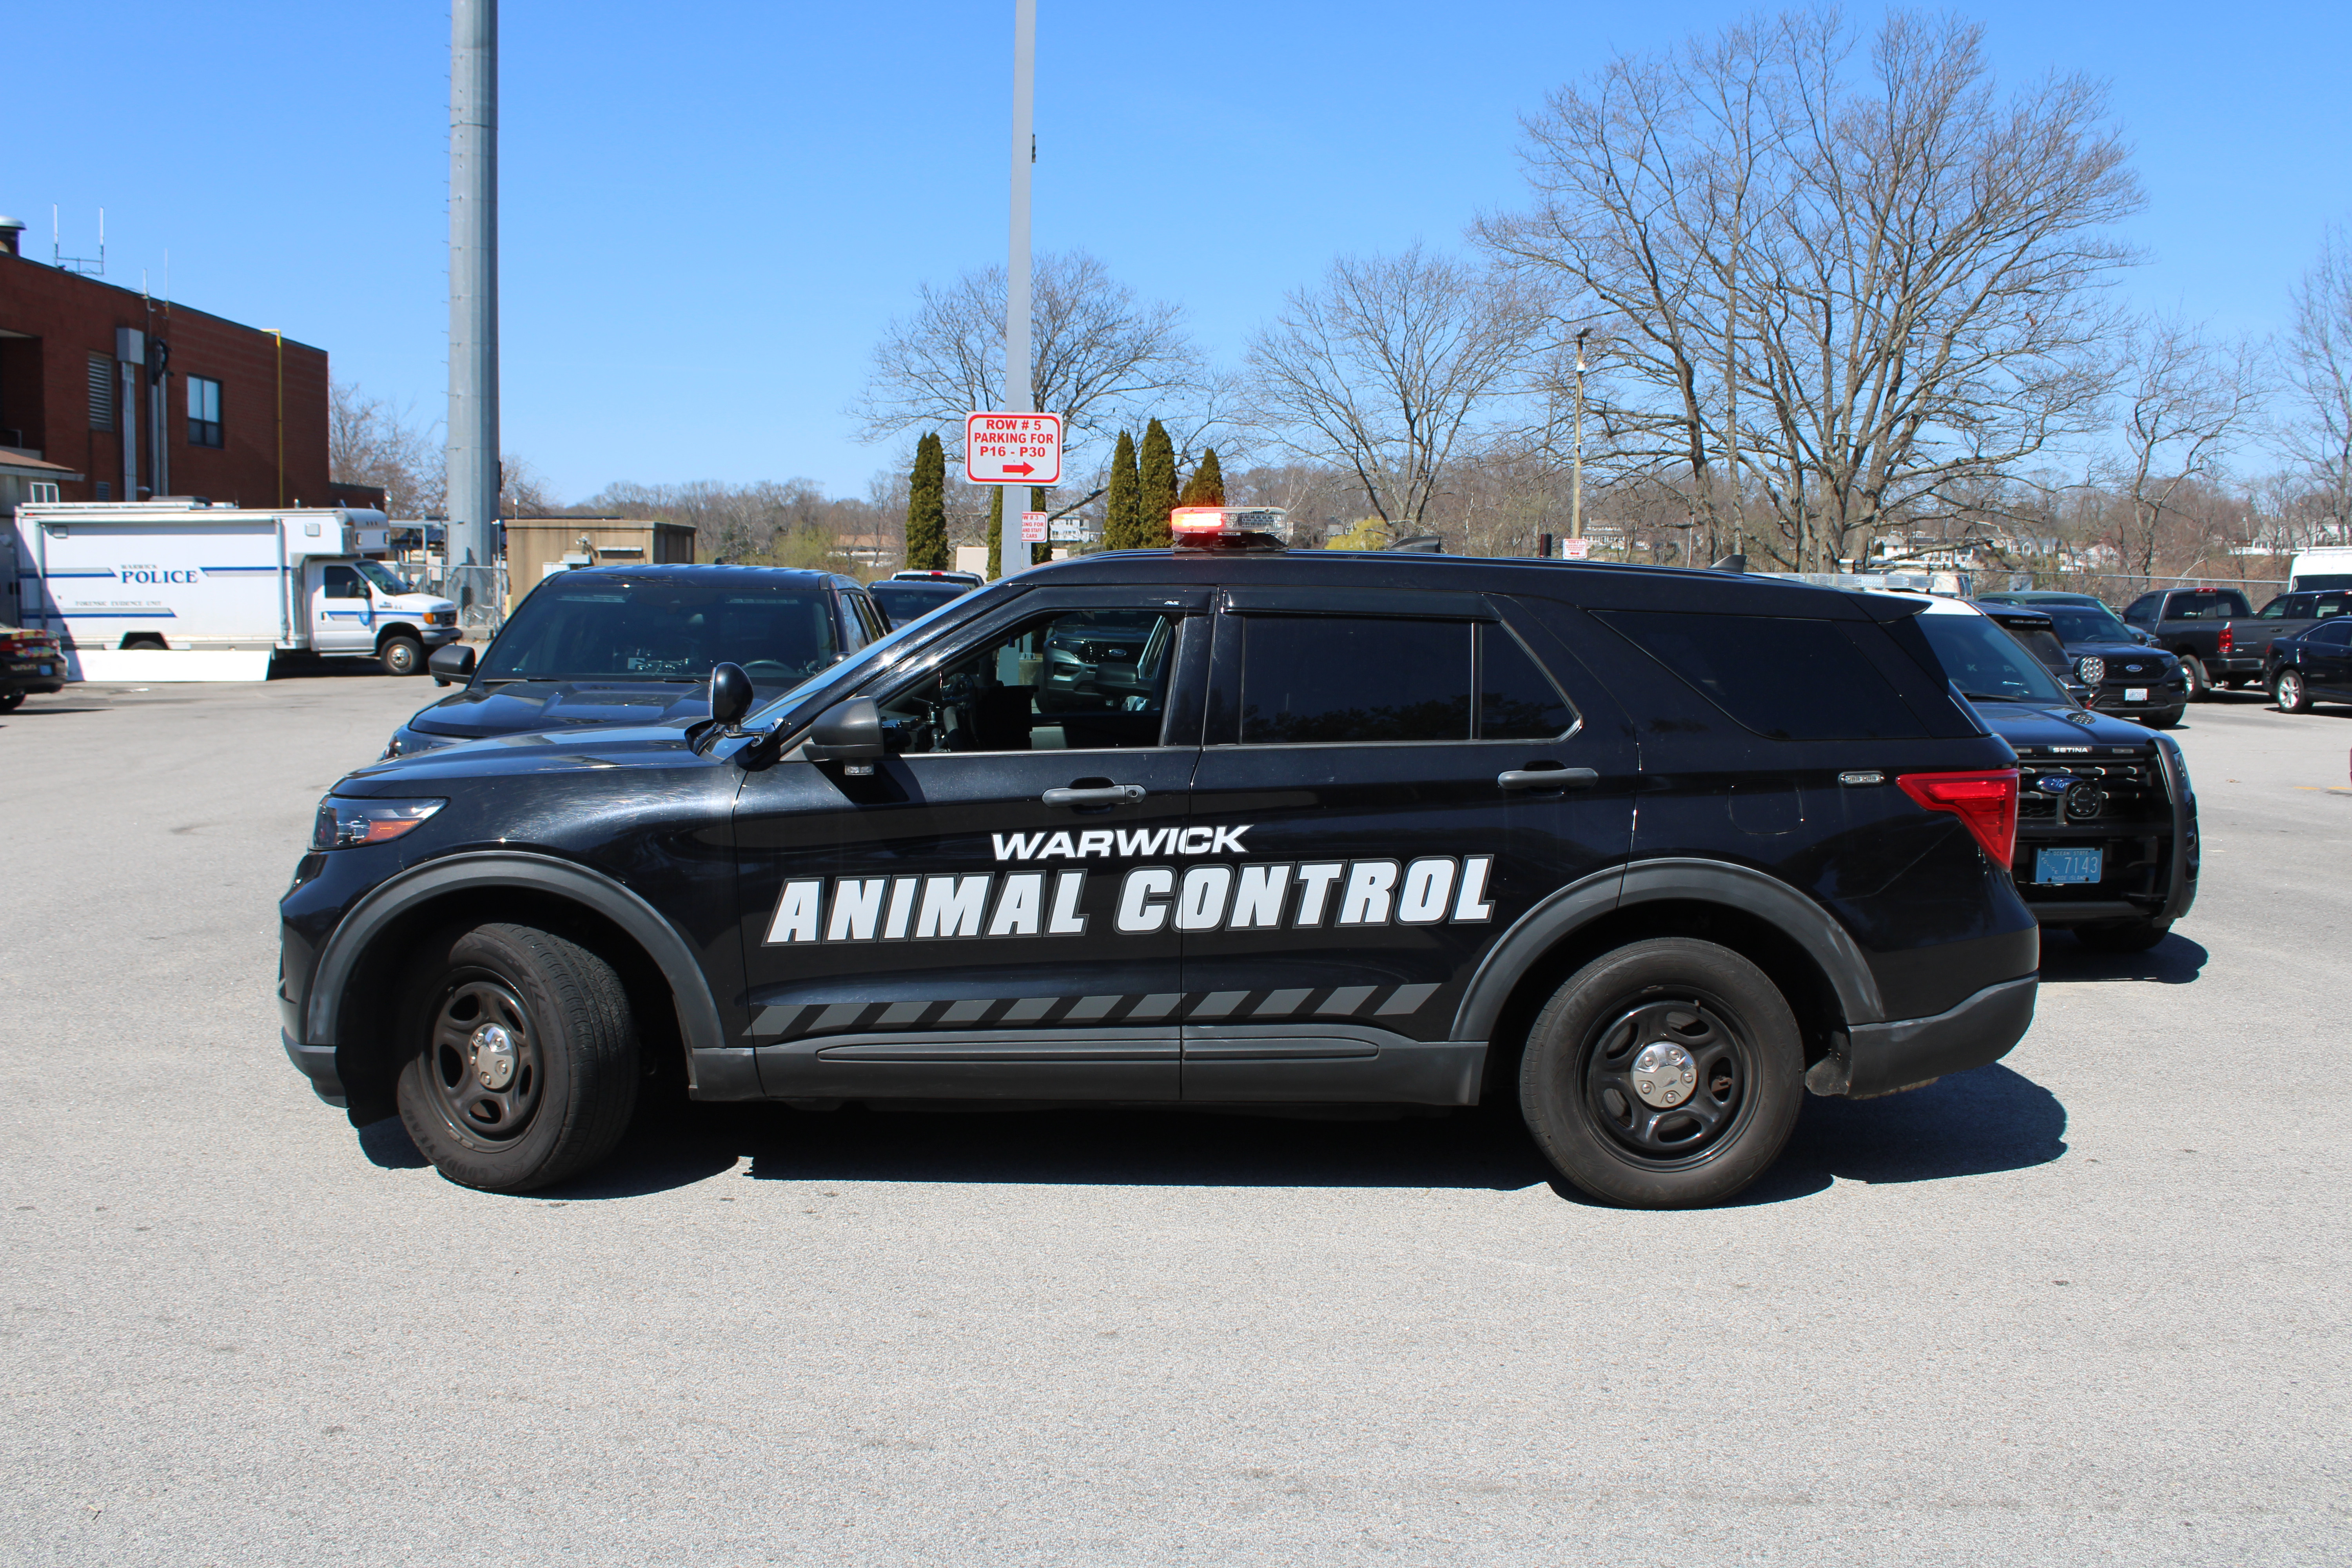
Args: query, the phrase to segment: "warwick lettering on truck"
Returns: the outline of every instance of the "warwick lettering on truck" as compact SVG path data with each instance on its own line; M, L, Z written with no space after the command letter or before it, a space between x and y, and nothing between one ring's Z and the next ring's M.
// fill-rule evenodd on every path
M1905 606L1822 588L1674 570L1280 550L1263 510L1228 538L1216 513L1186 516L1175 551L1100 553L986 586L849 658L754 712L715 696L709 722L531 736L394 758L341 782L284 904L282 1005L289 1055L358 1121L398 1109L421 1149L455 1180L506 1191L544 1184L603 1155L625 1127L645 1052L678 1050L696 1098L778 1100L817 1111L856 1102L1469 1105L1506 1098L1564 1176L1608 1201L1659 1207L1719 1201L1771 1163L1805 1092L1869 1097L1998 1059L2031 1021L2035 924L2007 878L2017 823L2015 760L1955 699ZM596 998L585 1012L545 1013L533 997Z

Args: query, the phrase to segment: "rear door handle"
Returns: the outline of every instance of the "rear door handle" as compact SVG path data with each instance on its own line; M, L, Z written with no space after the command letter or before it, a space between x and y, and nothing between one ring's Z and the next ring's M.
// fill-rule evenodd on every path
M1508 770L1497 774L1498 787L1507 792L1559 791L1587 788L1598 783L1599 774L1591 768L1575 767L1571 768Z
M1138 804L1146 797L1147 792L1142 785L1122 784L1099 787L1063 787L1048 789L1042 797L1044 804L1053 806L1097 806Z

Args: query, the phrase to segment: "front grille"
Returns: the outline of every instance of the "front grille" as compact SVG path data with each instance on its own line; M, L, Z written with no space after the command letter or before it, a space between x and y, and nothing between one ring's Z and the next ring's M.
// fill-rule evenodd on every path
M2152 752L2131 753L2129 748L2090 748L2100 754L2055 753L2050 748L2020 748L2021 825L2086 826L2169 818L2169 803L2160 767ZM2061 810L2062 796L2040 789L2039 781L2063 777L2075 780L2077 790L2095 791L2101 798L2095 813L2068 815Z

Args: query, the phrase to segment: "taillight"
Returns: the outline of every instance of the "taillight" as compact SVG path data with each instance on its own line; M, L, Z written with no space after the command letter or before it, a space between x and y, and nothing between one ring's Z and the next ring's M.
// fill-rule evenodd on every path
M2234 644L2233 627L2226 623L2221 629L2219 635L2218 648L2220 655L2226 656L2232 654Z
M2018 817L2019 772L2013 769L1976 772L1898 774L1896 784L1923 808L1957 815L1996 863L2007 868L2013 859Z

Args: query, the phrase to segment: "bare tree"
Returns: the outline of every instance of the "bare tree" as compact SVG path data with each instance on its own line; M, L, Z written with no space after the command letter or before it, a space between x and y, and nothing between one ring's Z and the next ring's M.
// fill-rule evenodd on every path
M441 512L446 486L446 467L436 426L417 422L410 410L395 408L384 399L367 395L352 383L335 381L330 388L330 473L336 481L378 487L386 492L389 517L416 518Z
M2299 282L2293 295L2294 314L2286 347L2288 377L2297 407L2287 431L2290 448L2323 494L2333 527L2352 540L2352 235L2336 226L2326 232L2317 261Z
M2136 326L2126 345L2118 434L2120 451L2114 487L2128 503L2118 541L2119 552L2133 572L2153 574L2165 526L2188 518L2177 502L2183 491L2218 476L2236 443L2247 436L2260 411L2263 390L2255 350L2246 342L2216 343L2199 327L2177 317L2151 319ZM2206 553L2207 540L2194 541L2196 554Z
M1995 90L1978 27L1899 13L1888 16L1858 64L1855 35L1830 12L1732 29L1654 58L1614 60L1588 83L1560 89L1526 126L1531 209L1483 220L1479 237L1507 264L1558 285L1563 319L1602 320L1619 350L1597 398L1625 468L1680 477L1696 511L1712 518L1724 498L1752 494L1775 524L1767 552L1809 567L1846 553L1851 538L1979 479L2017 472L2054 443L2090 433L2113 375L2102 345L2117 325L2104 289L2131 256L2106 231L2141 200L2098 87L2081 78L2056 78L2005 96Z
M1473 429L1473 417L1514 390L1537 333L1538 316L1527 289L1468 264L1432 254L1417 245L1394 257L1340 258L1318 286L1288 294L1284 310L1255 337L1246 358L1254 417L1273 445L1304 459L1329 463L1353 473L1375 512L1394 531L1417 532L1445 480L1447 466Z
M1176 305L1140 302L1092 256L1076 251L1038 256L1033 281L1033 390L1038 408L1062 414L1073 449L1142 404L1192 384L1199 363ZM863 422L865 438L875 441L936 427L952 450L960 449L964 414L1002 406L1007 281L1001 266L966 272L943 289L925 284L913 314L892 321L876 348L866 388L849 411Z

